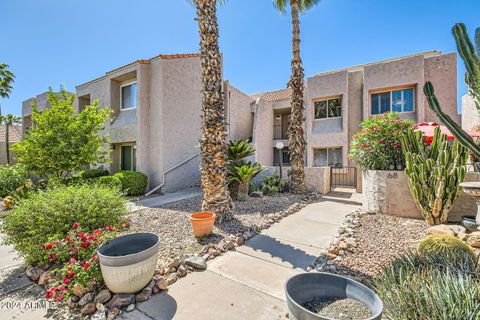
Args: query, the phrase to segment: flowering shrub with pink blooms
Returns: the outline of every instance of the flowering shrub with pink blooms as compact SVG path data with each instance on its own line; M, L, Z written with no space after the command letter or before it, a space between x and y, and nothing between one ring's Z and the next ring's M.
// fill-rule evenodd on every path
M52 264L60 266L56 269L51 270L51 274L55 276L45 294L46 298L58 301L67 300L70 296L74 286L78 283L85 287L102 281L102 278L96 250L100 245L116 237L117 231L115 227L109 226L96 229L92 232L88 232L82 229L76 222L65 238L46 243L42 246L45 253Z
M400 137L405 134L407 129L413 125L413 121L401 119L398 113L384 113L386 114L376 116L362 122L360 130L353 136L351 149L349 157L353 160L364 170L391 170L392 165L397 170L403 170L405 163L405 159L401 147Z

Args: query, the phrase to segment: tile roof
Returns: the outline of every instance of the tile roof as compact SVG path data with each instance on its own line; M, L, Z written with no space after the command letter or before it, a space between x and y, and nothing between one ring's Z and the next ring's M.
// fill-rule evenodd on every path
M263 99L267 101L272 101L287 100L291 98L292 90L289 88L285 89L273 91L257 94L251 96L256 97Z
M199 53L190 53L186 54L162 54L152 58L150 60L154 59L158 57L163 59L167 59L186 58L199 57L202 55Z
M9 129L9 142L12 143L20 142L22 138L22 133L21 126L10 126ZM5 142L6 126L4 125L0 125L0 143L4 143Z

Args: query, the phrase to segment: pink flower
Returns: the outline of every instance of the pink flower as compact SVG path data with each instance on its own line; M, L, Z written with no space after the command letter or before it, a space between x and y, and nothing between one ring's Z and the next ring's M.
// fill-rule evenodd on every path
M115 228L114 227L109 225L110 226L106 226L105 228L108 232L109 230L110 232L115 230Z
M83 265L83 268L85 271L89 269L91 264L89 262L85 262Z
M69 262L72 264L75 264L77 262L75 258L70 258Z

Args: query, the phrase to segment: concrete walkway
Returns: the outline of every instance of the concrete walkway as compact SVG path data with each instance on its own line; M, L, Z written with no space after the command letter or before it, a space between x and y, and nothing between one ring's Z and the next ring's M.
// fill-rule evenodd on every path
M290 277L301 272L308 266L312 264L322 251L328 247L346 215L361 205L360 194L342 190L329 193L318 202L309 205L296 214L289 216L253 238L241 247L209 262L207 271L193 273L176 283L166 292L152 296L150 300L138 305L138 310L123 314L119 319L128 320L165 320L172 319L185 320L198 319L261 320L284 319L287 310L283 288L285 281Z
M177 191L178 192L169 193L155 197L149 198L134 202L129 202L128 205L130 211L133 212L143 209L157 207L169 203L181 200L192 198L203 194L202 189L195 187L197 188L190 188Z

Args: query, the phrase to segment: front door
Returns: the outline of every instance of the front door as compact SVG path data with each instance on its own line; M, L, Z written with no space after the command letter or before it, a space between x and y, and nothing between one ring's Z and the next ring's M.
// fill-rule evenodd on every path
M133 145L123 145L125 146L121 146L121 170L133 170L133 172L136 168L135 163L135 149Z

